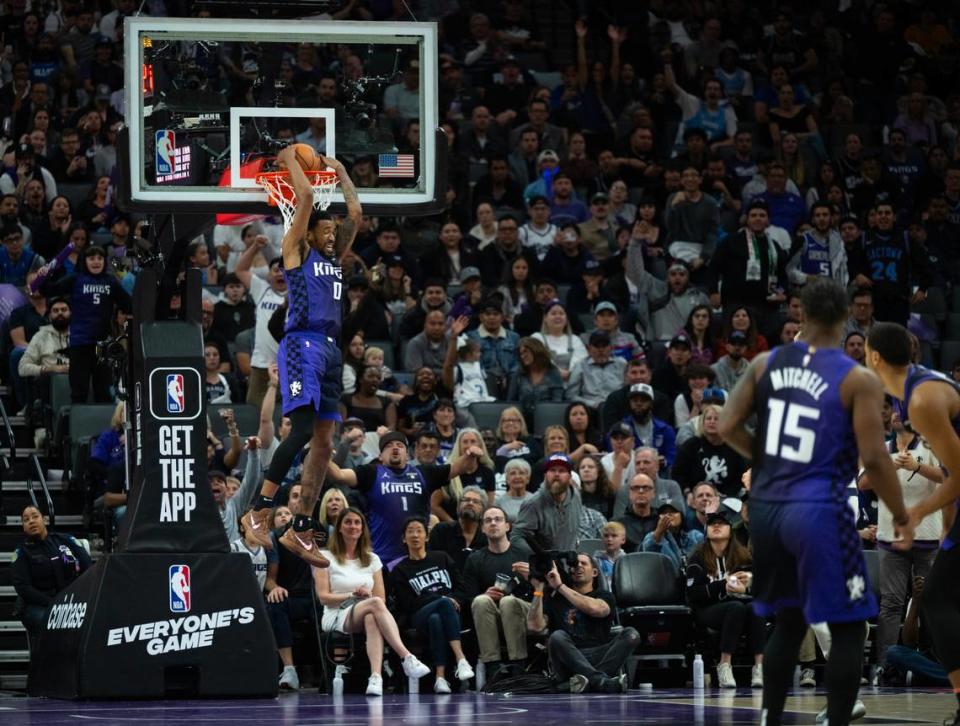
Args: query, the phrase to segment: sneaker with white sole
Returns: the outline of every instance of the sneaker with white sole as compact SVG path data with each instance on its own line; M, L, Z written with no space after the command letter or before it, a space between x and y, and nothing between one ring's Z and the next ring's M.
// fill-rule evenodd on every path
M816 683L815 672L813 668L802 668L800 676L799 685L806 688L811 687L816 687Z
M365 693L369 696L382 696L383 692L383 680L381 675L377 674L372 674L369 678Z
M737 684L734 677L731 664L727 663L720 663L717 667L718 686L721 688L736 688Z
M403 659L402 664L405 675L409 678L420 678L426 675L430 672L430 669L412 654L411 654Z
M762 664L755 664L751 670L751 688L763 688L764 683L763 678L763 669Z
M298 690L300 686L298 676L294 666L285 666L279 678L279 686L280 690L287 691Z
M449 683L446 679L441 677L437 677L434 686L434 692L438 694L451 694L451 688Z
M852 709L850 719L852 721L862 718L866 715L866 708L862 700L857 699ZM825 724L828 726L829 722L827 716L827 707L825 707L817 714L816 721L817 724Z
M455 675L458 680L465 681L469 680L475 676L474 670L466 659L461 659L457 664Z

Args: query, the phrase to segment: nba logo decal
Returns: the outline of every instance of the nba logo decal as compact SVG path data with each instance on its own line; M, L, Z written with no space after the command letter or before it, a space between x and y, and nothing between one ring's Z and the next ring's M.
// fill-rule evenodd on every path
M167 412L177 414L185 412L184 382L184 378L182 374L169 374L166 376L167 406Z
M170 175L174 173L175 169L175 153L176 143L174 131L168 130L157 130L156 135L155 153L156 169L156 175Z
M186 565L171 565L169 568L168 581L169 579L169 603L171 612L178 613L186 613L190 611L191 607L191 588L190 567Z

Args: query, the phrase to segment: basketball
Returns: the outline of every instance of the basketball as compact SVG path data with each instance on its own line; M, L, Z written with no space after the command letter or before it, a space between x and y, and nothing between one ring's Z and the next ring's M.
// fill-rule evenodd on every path
M297 161L303 170L308 171L315 171L321 169L321 159L312 146L304 143L298 143L293 146L295 152Z

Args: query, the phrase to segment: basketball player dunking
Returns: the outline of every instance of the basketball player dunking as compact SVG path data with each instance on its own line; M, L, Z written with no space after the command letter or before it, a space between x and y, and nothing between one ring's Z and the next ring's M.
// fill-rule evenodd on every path
M828 693L827 720L831 726L849 723L860 684L866 620L878 613L878 604L867 582L866 568L846 488L857 472L858 454L875 490L892 512L902 547L909 547L913 532L893 464L885 445L881 412L883 393L879 378L846 356L840 348L848 307L845 289L832 279L816 278L805 286L801 297L805 318L805 342L795 342L756 357L732 393L721 415L721 435L736 451L753 460L750 513L754 560L754 608L759 616L775 616L776 624L765 650L762 724L772 725L782 722L785 700L808 623L827 623L833 640L826 673ZM745 425L755 413L758 423L755 435Z
M882 380L886 391L901 402L901 418L916 432L925 438L947 472L947 479L926 499L914 505L907 513L915 525L934 512L944 509L946 526L951 517L953 521L930 570L921 598L921 622L930 629L936 655L947 674L958 701L957 714L944 721L945 726L960 726L960 512L952 510L960 501L960 437L960 384L939 373L911 363L911 341L905 328L893 323L876 323L869 330L866 351L867 363Z
M303 466L301 502L292 524L280 539L282 545L315 566L326 567L330 563L318 553L312 516L333 450L334 427L340 419L338 408L341 391L342 362L337 340L341 323L342 271L337 260L347 252L355 239L362 212L356 189L342 164L332 158L320 157L322 168L331 167L337 174L347 208L347 217L338 224L325 212L313 212L313 188L296 159L293 147L287 147L278 154L278 164L289 171L297 202L292 222L281 242L284 273L288 288L288 309L284 337L277 352L283 414L291 418L292 430L275 452L258 498L245 523L256 540L267 547L271 546L267 523L275 494L298 452L309 442L310 448Z

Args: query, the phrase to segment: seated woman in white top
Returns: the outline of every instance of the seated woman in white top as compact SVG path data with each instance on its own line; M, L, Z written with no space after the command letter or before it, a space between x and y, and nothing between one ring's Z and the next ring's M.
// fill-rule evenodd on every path
M318 598L324 607L321 625L324 632L366 633L366 648L371 670L366 695L382 696L382 671L384 640L402 658L403 670L408 677L419 678L429 673L430 669L416 658L403 644L396 621L386 606L383 567L379 557L372 551L370 533L364 514L352 507L344 510L339 514L329 548L320 552L330 563L328 568L314 570L315 589Z
M532 337L541 341L547 346L553 363L558 369L563 380L567 382L570 372L575 364L587 358L587 350L580 338L573 333L565 308L559 300L555 300L548 304L543 316L541 331L533 334Z

